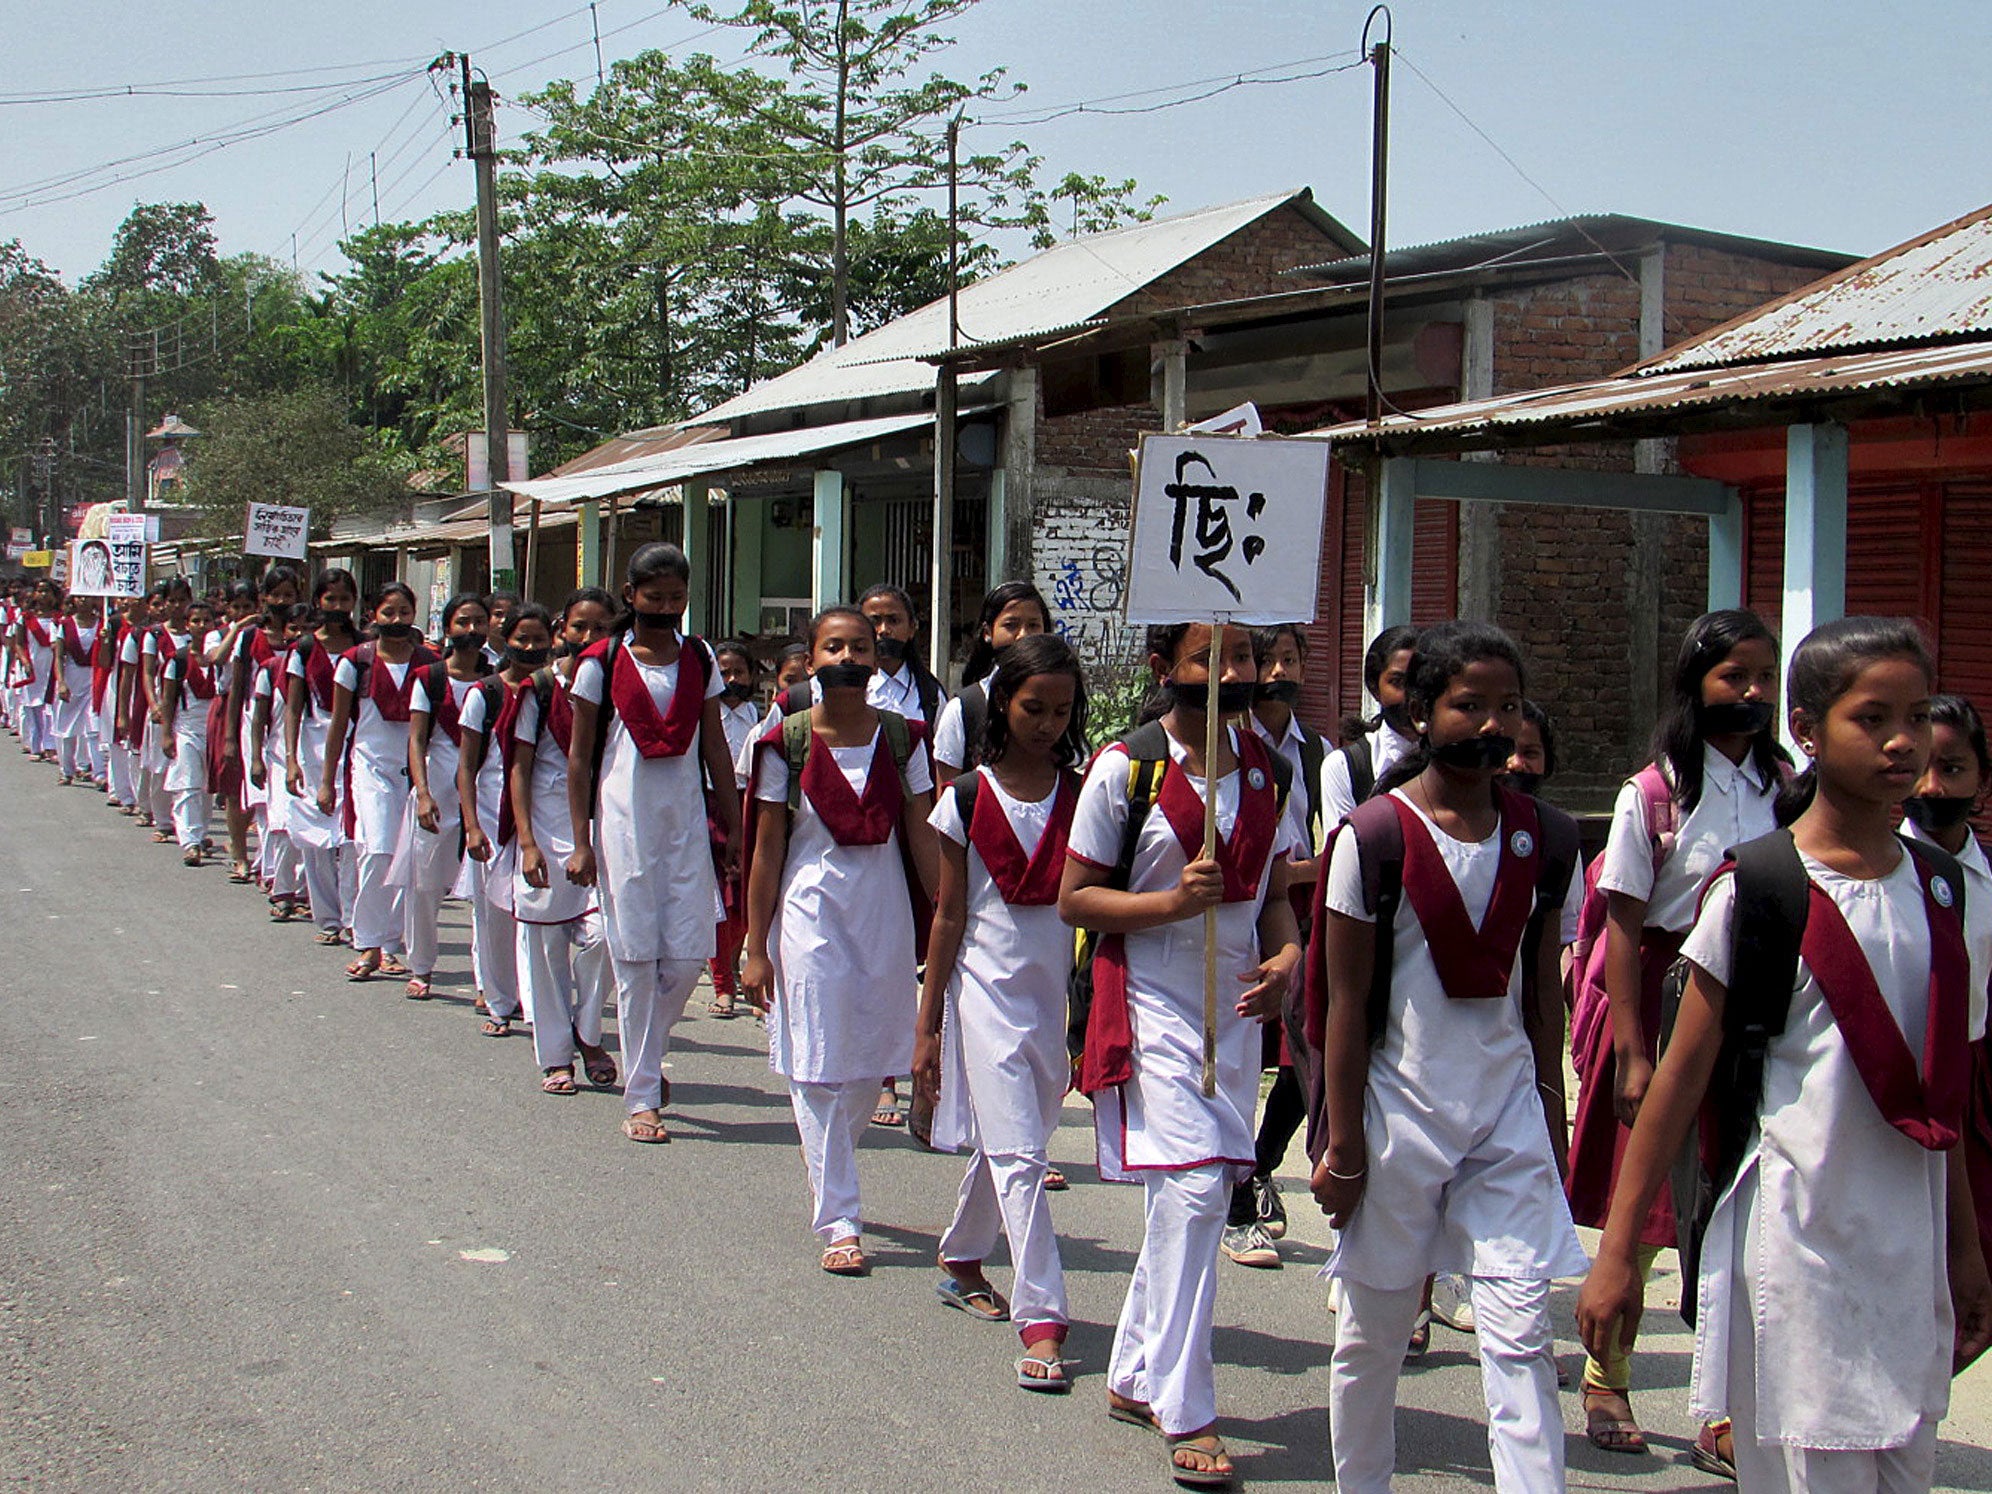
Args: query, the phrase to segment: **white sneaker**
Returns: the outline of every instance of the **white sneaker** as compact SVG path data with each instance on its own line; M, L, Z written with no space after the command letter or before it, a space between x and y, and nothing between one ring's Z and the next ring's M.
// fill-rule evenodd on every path
M1465 1278L1453 1273L1439 1273L1435 1278L1432 1296L1431 1315L1435 1320L1460 1333L1470 1334L1475 1331L1475 1317L1470 1298L1470 1290Z
M1221 1241L1221 1248L1224 1255L1235 1263L1244 1266L1263 1269L1280 1267L1281 1259L1273 1242L1259 1223L1255 1221L1249 1225L1225 1227Z

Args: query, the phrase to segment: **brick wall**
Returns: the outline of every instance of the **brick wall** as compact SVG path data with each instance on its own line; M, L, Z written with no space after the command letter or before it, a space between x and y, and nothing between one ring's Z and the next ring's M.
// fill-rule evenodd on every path
M1826 272L1817 268L1787 265L1698 245L1677 243L1667 246L1664 320L1668 345L1720 325L1821 277Z
M1111 308L1109 315L1133 314L1165 308L1263 295L1305 288L1307 282L1282 277L1282 271L1343 256L1348 252L1292 207L1283 207L1244 227Z

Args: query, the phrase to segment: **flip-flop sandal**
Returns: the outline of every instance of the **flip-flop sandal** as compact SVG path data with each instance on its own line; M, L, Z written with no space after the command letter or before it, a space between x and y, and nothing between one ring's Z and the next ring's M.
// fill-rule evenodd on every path
M1644 1455L1649 1449L1643 1431L1633 1419L1615 1417L1597 1410L1591 1404L1591 1397L1613 1395L1624 1397L1625 1392L1588 1384L1582 1387L1580 1394L1587 1420L1586 1435L1592 1446L1602 1451L1632 1455Z
M934 1285L936 1293L946 1306L956 1309L982 1321L995 1323L1006 1322L1009 1318L1009 1304L992 1288L969 1287L953 1277L945 1277Z
M869 1265L860 1247L855 1245L830 1246L823 1251L820 1263L823 1271L829 1274L851 1277L860 1277L868 1274Z
M173 835L155 829L151 838L152 844L172 844L174 840Z
M609 1088L617 1082L618 1072L615 1062L605 1051L599 1051L597 1056L583 1056L583 1071L590 1084L600 1088Z
M720 999L716 998L709 1006L708 1015L716 1019L729 1020L736 1016L735 1002L733 998Z
M501 1038L511 1036L510 1020L503 1018L488 1018L481 1026L482 1034L488 1037Z
M571 1071L563 1068L545 1071L541 1084L542 1092L551 1095L574 1096L578 1091Z
M202 864L202 853L196 848L185 853L182 858L183 866L194 869L200 868Z
M1691 1462L1699 1470L1733 1482L1738 1478L1733 1458L1723 1456L1720 1447L1720 1438L1725 1435L1733 1435L1731 1423L1725 1419L1703 1425L1690 1451Z
M230 883L244 885L251 882L252 878L246 867L240 864L236 864L231 869L228 879Z
M1195 1469L1187 1467L1176 1461L1178 1453L1185 1450L1196 1452L1212 1459L1225 1458L1228 1462L1228 1452L1222 1440L1213 1433L1200 1433L1178 1437L1166 1437L1171 1473L1177 1483L1196 1488L1230 1488L1238 1478L1235 1466L1222 1469Z
M1059 1168L1047 1168L1043 1187L1048 1191L1066 1191L1071 1186L1067 1177Z
M410 1000L430 1000L432 995L431 981L425 977L416 976L409 979L404 988L404 995Z
M370 962L362 958L352 962L345 967L345 973L348 980L357 983L369 981L383 973L379 961Z
M315 944L325 947L336 947L343 943L341 934L335 930L321 930L314 937Z
M882 1105L876 1108L871 1118L871 1124L879 1126L896 1128L905 1126L905 1115L897 1106Z
M268 909L270 920L278 922L288 922L294 917L294 911L288 904L272 903Z
M1429 1311L1421 1309L1414 1323L1405 1353L1406 1363L1422 1358L1429 1348L1431 1336L1431 1316Z
M473 1006L474 1013L480 1015L487 1015L490 1010L482 994L474 997Z
M631 1141L646 1144L667 1144L671 1139L668 1131L660 1121L650 1122L639 1120L636 1115L627 1116L622 1125L623 1134Z
M1109 1399L1108 1406L1109 1419L1138 1427L1161 1436L1162 1430L1159 1421L1149 1406L1138 1403L1122 1404Z
M1071 1385L1063 1358L1045 1360L1026 1354L1015 1362L1017 1384L1022 1389L1045 1393L1062 1394L1070 1391ZM1034 1366L1039 1373L1031 1372Z
M380 960L379 973L386 977L404 977L413 975L412 970L397 956L389 955Z

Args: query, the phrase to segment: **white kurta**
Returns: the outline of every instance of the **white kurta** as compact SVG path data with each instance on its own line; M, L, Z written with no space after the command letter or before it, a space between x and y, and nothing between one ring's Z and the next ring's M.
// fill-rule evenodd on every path
M1338 749L1324 756L1321 772L1320 794L1322 843L1356 806L1346 749ZM1385 723L1367 736L1373 772L1372 785L1381 781L1388 770L1417 747L1416 740L1400 734Z
M424 712L432 717L425 762L430 792L438 808L438 829L432 833L419 824L416 798L411 789L389 876L389 884L442 894L455 886L461 874L461 805L456 781L461 749L435 717L435 703L428 699L425 677L418 679L411 692L411 712ZM480 681L446 676L447 686L460 715L465 700Z
M510 914L512 910L512 885L517 842L502 846L498 842L501 802L504 791L504 771L498 742L488 740L475 782L477 812L480 828L491 844L490 860L480 863L465 857L464 894L474 897L481 893L491 904ZM461 724L465 732L487 735L484 705L485 692L473 691L463 702Z
M729 759L736 763L736 786L742 790L746 785L745 756L762 720L762 714L752 701L738 702L722 699L721 718L727 741Z
M259 702L264 703L265 721L263 748L265 787L263 791L264 822L267 832L289 834L291 798L286 782L283 736L283 702L272 671L258 665L248 696L251 715ZM246 759L251 738L246 727L241 742Z
M1067 979L1071 969L1073 938L1055 906L1014 906L1006 902L962 822L954 792L943 790L928 821L939 835L967 849L967 922L956 967L948 984L942 1038L942 1080L932 1133L936 1148L973 1148L996 1156L1042 1153L1057 1125L1071 1073L1065 1043ZM1017 800L985 773L977 791L1000 804L1026 857L1033 856L1049 825L1056 794L1035 803Z
M145 700L143 681L136 684L134 692L134 709L145 711L145 722L139 754L139 764L142 771L163 775L166 765L159 727L153 720ZM147 630L140 647L141 661L140 666L141 674L149 674L153 679L156 699L158 683L157 665L159 657L158 633Z
M1722 1415L1741 1384L1753 1387L1757 1441L1825 1450L1878 1450L1902 1446L1948 1409L1954 1319L1949 1291L1946 1234L1946 1154L1924 1149L1889 1125L1867 1091L1820 989L1802 960L1785 1031L1767 1048L1761 1129L1733 1184L1714 1209L1704 1240L1691 1402L1697 1415ZM1920 1062L1928 1008L1929 926L1915 866L1907 853L1886 877L1856 881L1804 857L1808 876L1836 905L1865 953L1884 1000ZM1682 953L1714 979L1727 983L1733 948L1734 881L1726 874L1710 890ZM1968 939L1972 970L1968 1033L1982 1035L1992 950L1976 931Z
M1393 929L1391 1001L1386 1030L1370 1058L1365 1106L1369 1180L1362 1202L1339 1237L1326 1271L1381 1289L1403 1288L1438 1270L1472 1276L1543 1279L1583 1274L1589 1264L1573 1227L1536 1086L1535 1060L1521 1011L1521 953L1517 956L1506 1000L1458 1000L1447 996L1408 893L1399 904ZM1447 834L1403 792L1392 794L1422 819L1476 929L1483 923L1492 899L1506 826L1477 844ZM1374 924L1363 903L1358 842L1352 833L1335 839L1325 899L1330 910Z
M59 690L53 706L53 729L57 735L68 737L80 736L87 729L93 673L90 663L74 664L65 646L60 653L62 683L67 686L69 698L62 701ZM94 626L86 627L79 626L77 630L78 642L87 656L93 651L100 629Z
M1223 1163L1249 1171L1255 1165L1254 1121L1263 1046L1261 1025L1236 1013L1237 976L1261 963L1257 926L1274 861L1295 851L1289 818L1281 817L1254 899L1222 904L1218 912L1218 970L1217 1095L1202 1095L1204 920L1201 916L1125 935L1128 1000L1134 1044L1130 1082L1096 1096L1096 1134L1102 1175L1120 1181L1146 1169L1180 1169ZM1101 753L1087 773L1071 832L1070 853L1096 866L1111 868L1118 859L1126 817L1129 758L1117 745ZM1174 888L1190 858L1158 803L1142 825L1129 886L1136 893ZM1235 826L1240 796L1236 770L1218 780L1218 834L1228 841ZM1180 772L1188 750L1171 738L1172 772ZM1200 802L1206 793L1204 779L1184 774Z
M618 961L708 959L714 953L717 892L703 790L700 728L683 755L644 758L617 712L607 722L594 827L602 908L611 955ZM637 668L660 714L667 711L678 690L679 664L647 665L624 652L620 655ZM599 705L605 691L602 662L589 658L576 673L575 697ZM717 698L724 686L715 669L708 674L704 698Z
M164 785L168 792L177 793L208 790L207 748L211 700L197 697L187 683L190 643L176 638L176 656L163 667L161 683L163 696L165 683L170 680L179 681L179 700L170 726L176 752L167 763Z
M1703 886L1733 848L1775 830L1775 786L1770 793L1750 759L1735 765L1712 747L1704 747L1703 791L1694 809L1680 819L1673 845L1655 872L1644 797L1637 783L1623 784L1616 800L1597 885L1603 892L1620 892L1648 903L1644 926L1683 933L1692 925Z
M350 785L354 815L354 838L363 855L391 854L397 844L410 793L407 765L409 722L388 720L366 691L361 689L359 671L352 659L342 658L335 673L335 685L354 692L350 726ZM399 690L414 663L394 663L383 656L375 658L370 669L386 671L393 686Z
M289 801L289 834L301 847L312 850L331 850L346 843L343 816L346 774L335 771L333 778L335 800L330 815L318 809L317 794L322 781L330 723L325 709L320 707L307 680L303 653L294 649L287 662L286 678L304 682L304 704L297 736L297 756L302 770L303 794ZM283 731L280 700L274 730ZM313 648L324 647L314 640Z
M805 794L791 824L770 948L777 990L769 1024L771 1067L794 1082L832 1084L904 1074L910 1066L917 1009L914 930L898 828L879 846L838 845ZM788 764L778 746L763 750L755 791L765 813L781 813L787 801ZM862 794L880 736L875 732L873 742L861 747L830 749L835 765L855 792ZM906 767L907 786L914 796L931 791L932 778L924 748L915 747ZM881 771L895 772L888 750Z
M545 861L548 886L536 889L525 879L522 858L514 858L512 904L515 915L523 924L565 924L584 917L597 909L597 889L574 884L566 875L565 864L574 851L568 795L567 757L550 732L541 729L537 697L528 691L513 724L514 751L529 743L535 748L529 791L532 835Z

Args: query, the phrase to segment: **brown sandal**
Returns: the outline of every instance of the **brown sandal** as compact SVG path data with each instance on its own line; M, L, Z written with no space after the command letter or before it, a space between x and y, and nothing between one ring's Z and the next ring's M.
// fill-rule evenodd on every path
M1624 1391L1585 1383L1581 1389L1581 1398L1586 1415L1588 1440L1599 1450L1630 1455L1642 1455L1648 1452L1648 1444L1642 1430L1629 1414L1622 1417L1593 1404L1593 1397L1614 1397L1624 1402L1630 1412L1629 1395Z
M578 1091L571 1068L556 1068L546 1070L543 1076L541 1087L545 1094L569 1096L576 1095Z
M828 1274L851 1277L859 1277L868 1274L868 1263L859 1244L845 1244L826 1247L821 1256L821 1269Z
M626 1117L622 1125L623 1134L631 1141L646 1144L668 1143L670 1139L669 1133L662 1123L661 1114L655 1121L646 1121L639 1118L640 1112Z

